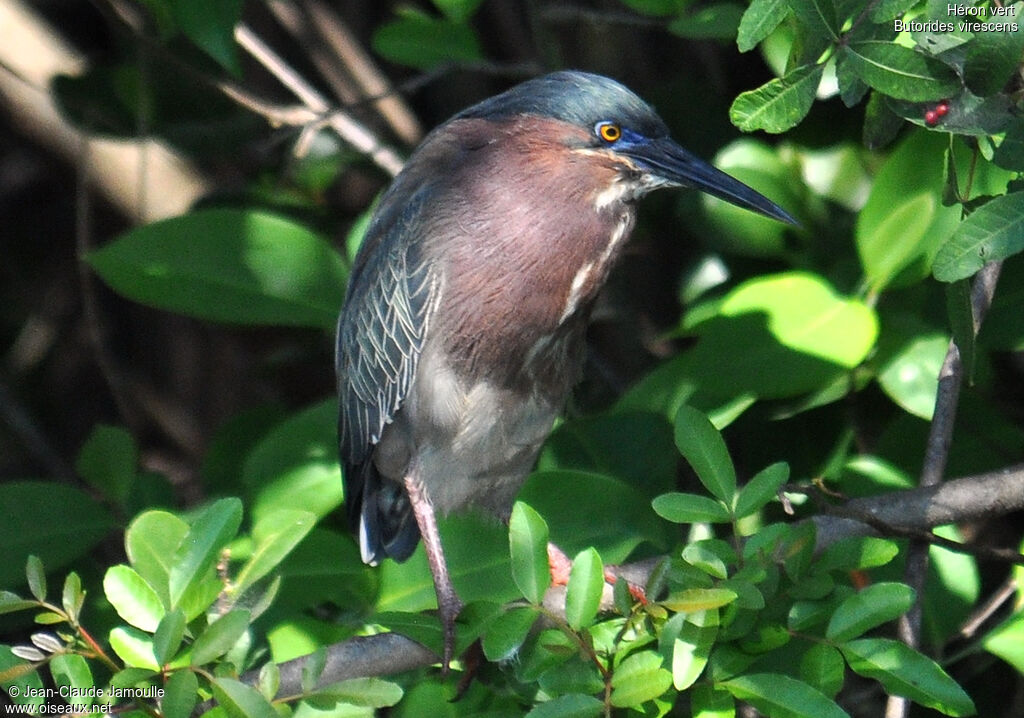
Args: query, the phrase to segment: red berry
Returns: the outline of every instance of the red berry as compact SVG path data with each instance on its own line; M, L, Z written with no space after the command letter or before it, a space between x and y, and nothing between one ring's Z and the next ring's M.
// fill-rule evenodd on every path
M926 124L929 126L935 126L937 123L939 118L939 114L934 110L928 110L924 115Z
M936 106L934 111L938 117L942 117L946 115L949 110L949 105L947 101L943 100Z

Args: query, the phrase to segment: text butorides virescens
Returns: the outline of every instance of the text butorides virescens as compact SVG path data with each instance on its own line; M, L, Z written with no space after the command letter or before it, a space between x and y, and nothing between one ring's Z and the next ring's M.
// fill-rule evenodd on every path
M638 199L660 187L693 187L770 217L792 223L789 214L755 191L700 160L674 142L656 112L623 85L602 76L567 70L530 80L459 113L428 135L381 199L356 260L338 327L336 362L340 408L340 453L344 468L345 502L366 563L407 559L422 535L434 580L445 637L445 667L452 656L455 617L462 606L450 581L434 515L473 506L507 520L515 497L581 371L589 311L633 227Z

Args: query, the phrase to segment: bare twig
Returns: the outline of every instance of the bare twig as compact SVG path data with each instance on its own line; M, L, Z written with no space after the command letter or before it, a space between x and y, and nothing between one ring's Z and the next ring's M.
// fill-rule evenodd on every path
M394 177L405 163L395 150L385 145L368 129L345 112L338 110L332 111L328 101L292 67L266 44L243 22L235 28L235 37L240 46L269 71L303 103L308 110L324 124L329 126L346 142L360 152L368 156L380 167ZM307 129L315 129L317 124L307 124Z

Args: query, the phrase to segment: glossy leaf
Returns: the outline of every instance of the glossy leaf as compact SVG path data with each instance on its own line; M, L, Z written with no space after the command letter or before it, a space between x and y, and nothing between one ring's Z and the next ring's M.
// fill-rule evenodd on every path
M656 497L652 502L652 506L657 514L669 521L676 523L703 523L728 522L732 519L729 511L720 501L704 496L693 494L674 492Z
M0 615L33 608L39 606L38 601L34 600L22 599L17 595L9 591L0 591Z
M186 626L185 614L180 609L169 612L163 617L154 634L153 643L155 657L160 665L165 665L175 656L181 644Z
M76 572L69 572L65 580L62 590L62 606L67 614L76 622L81 611L85 596L85 592L82 589L81 580ZM2 606L2 600L0 600L0 613L4 612Z
M482 640L482 647L485 655L489 661L496 662L507 660L515 655L526 638L529 631L536 621L538 614L537 610L531 607L521 607L511 609L500 615L488 626Z
M109 633L109 642L112 649L124 663L126 667L142 668L157 671L161 668L155 657L152 636L132 627L118 626Z
M321 518L339 507L344 499L337 452L337 400L332 398L315 403L293 414L265 434L250 451L243 465L244 482L253 490L251 512L253 521L259 524L266 514L285 509L311 512Z
M645 650L630 655L616 667L612 677L612 692L610 702L614 707L623 707L638 706L644 702L658 697L672 686L672 674L662 666L662 657L657 653Z
M177 24L190 40L225 68L236 75L240 75L241 69L234 37L235 26L241 19L243 0L174 0L166 5Z
M693 613L683 622L679 634L673 641L671 667L674 687L681 691L690 687L699 678L705 667L718 634L719 619L716 610Z
M103 584L104 592L108 600L122 618L129 624L150 633L155 631L165 613L165 608L155 590L132 568L121 564L108 569L104 577Z
M1024 673L1024 613L1018 611L987 634L981 642L985 650L997 656L1011 665L1019 672Z
M229 651L238 641L249 627L250 615L249 610L235 609L222 616L208 626L196 639L192 646L191 653L191 665L200 666L211 662Z
M694 718L736 718L735 701L730 693L711 684L701 684L693 687L690 692L692 714Z
M211 504L196 518L174 556L169 575L169 591L171 606L175 607L189 591L195 589L204 581L218 559L220 550L236 535L242 519L242 504L237 498L219 500Z
M374 708L383 708L395 705L402 699L403 689L397 684L377 677L360 677L336 682L316 689L308 700L312 705L324 708L333 708L339 701L350 705Z
M261 324L334 328L347 279L341 257L323 238L290 219L260 211L227 209L206 209L132 229L118 239L87 255L86 260L110 286L125 296L142 304L203 319L242 324Z
M215 700L224 710L229 718L280 718L273 706L255 689L234 679L223 677L213 678L212 685Z
M733 464L722 436L703 413L691 407L683 405L677 413L675 423L675 438L677 447L693 468L701 482L710 493L728 505L733 501L736 488L736 476Z
M841 653L833 646L819 643L812 646L802 656L799 669L801 679L827 696L834 698L840 691L844 682L846 665Z
M161 703L161 712L165 718L190 718L197 702L199 685L197 675L189 670L179 670L172 673L164 685L164 693Z
M670 610L682 613L691 613L712 610L729 604L736 600L737 595L733 590L718 588L694 588L672 593L669 597L658 602Z
M518 501L513 508L509 525L509 538L513 577L517 586L527 600L534 604L540 604L551 581L551 577L547 551L548 537L547 525L542 517L528 505Z
M984 204L963 221L951 237L939 250L932 265L935 278L945 282L950 282L971 276L987 262L1002 260L1024 250L1024 192L1017 192L1004 196L998 197Z
M974 704L962 688L932 660L896 640L879 638L850 641L839 646L851 669L863 676L878 680L890 694L900 695L926 707L932 708L950 716L966 716L975 714Z
M754 476L746 485L742 487L738 495L734 512L737 518L742 518L754 513L774 498L782 486L789 479L789 465L783 462L778 462L767 467Z
M148 511L139 515L130 523L125 536L125 549L132 566L146 582L151 587L157 592L165 606L170 606L169 579L173 559L179 547L188 533L189 528L187 523L173 514L163 511Z
M572 629L578 631L587 626L593 621L599 608L605 583L604 576L604 568L598 552L591 547L579 553L574 559L567 588L565 609L566 619Z
M872 236L858 243L858 247L867 278L874 290L879 291L889 284L901 270L921 254L923 242L927 239L927 232L933 221L938 199L930 192L922 192L891 208L888 217L876 227Z
M684 561L718 579L726 578L728 571L725 561L715 551L699 542L689 544L683 549L682 556Z
M53 656L49 664L51 674L58 691L71 689L68 695L74 696L74 703L90 705L94 702L95 696L90 694L90 689L94 688L94 679L88 663L82 655L70 653Z
M741 93L735 100L730 109L730 120L740 129L747 132L761 130L771 133L785 132L800 123L810 110L825 67L821 64L808 64L794 69L781 78L777 78L756 89Z
M753 673L736 677L716 684L728 690L735 698L748 702L760 711L774 718L849 718L848 714L818 690L803 682L783 674Z
M741 53L752 49L774 31L790 11L789 3L784 0L753 0L742 16L736 36L737 45Z
M39 557L35 555L29 555L27 559L25 572L30 591L35 598L41 602L46 601L47 587L47 583L44 566Z
M254 584L271 572L277 569L286 556L301 542L312 529L316 521L317 516L308 511L281 509L264 515L257 521L253 529L253 538L256 542L256 548L236 577L232 588L235 595L241 595Z
M875 537L849 537L836 542L825 548L815 561L815 571L851 571L878 567L889 563L899 552L899 548L894 541Z
M727 2L713 4L705 7L691 8L689 12L679 15L669 23L668 28L669 32L677 36L690 39L715 39L730 40L736 36L739 24L744 11L738 4Z
M975 32L968 46L964 63L964 78L966 86L975 94L981 96L991 95L1002 90L1014 71L1024 48L1024 32L995 31L995 23L1009 27L1011 23L1019 28L1021 19L1020 6L1007 4L1009 15L992 15L988 18L986 31Z
M931 420L934 410L938 384L939 373L949 347L949 337L942 333L933 331L906 338L906 343L879 368L878 380L885 393L907 412L926 420Z
M915 102L924 102L942 99L955 93L958 88L957 78L952 68L924 54L892 42L870 40L850 42L844 49L844 59L855 73L869 86L894 98Z

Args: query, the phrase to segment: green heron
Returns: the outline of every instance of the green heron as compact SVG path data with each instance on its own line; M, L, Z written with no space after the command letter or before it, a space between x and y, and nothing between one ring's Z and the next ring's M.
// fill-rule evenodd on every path
M355 262L337 331L336 366L340 407L339 428L347 510L365 562L374 566L385 557L405 561L423 537L445 636L444 667L453 656L454 620L462 607L449 576L434 516L472 506L507 520L516 495L580 373L589 311L634 225L638 199L660 187L693 187L778 220L794 223L785 211L747 186L703 162L675 143L656 112L626 87L604 76L565 70L527 81L459 113L426 136L380 201Z

